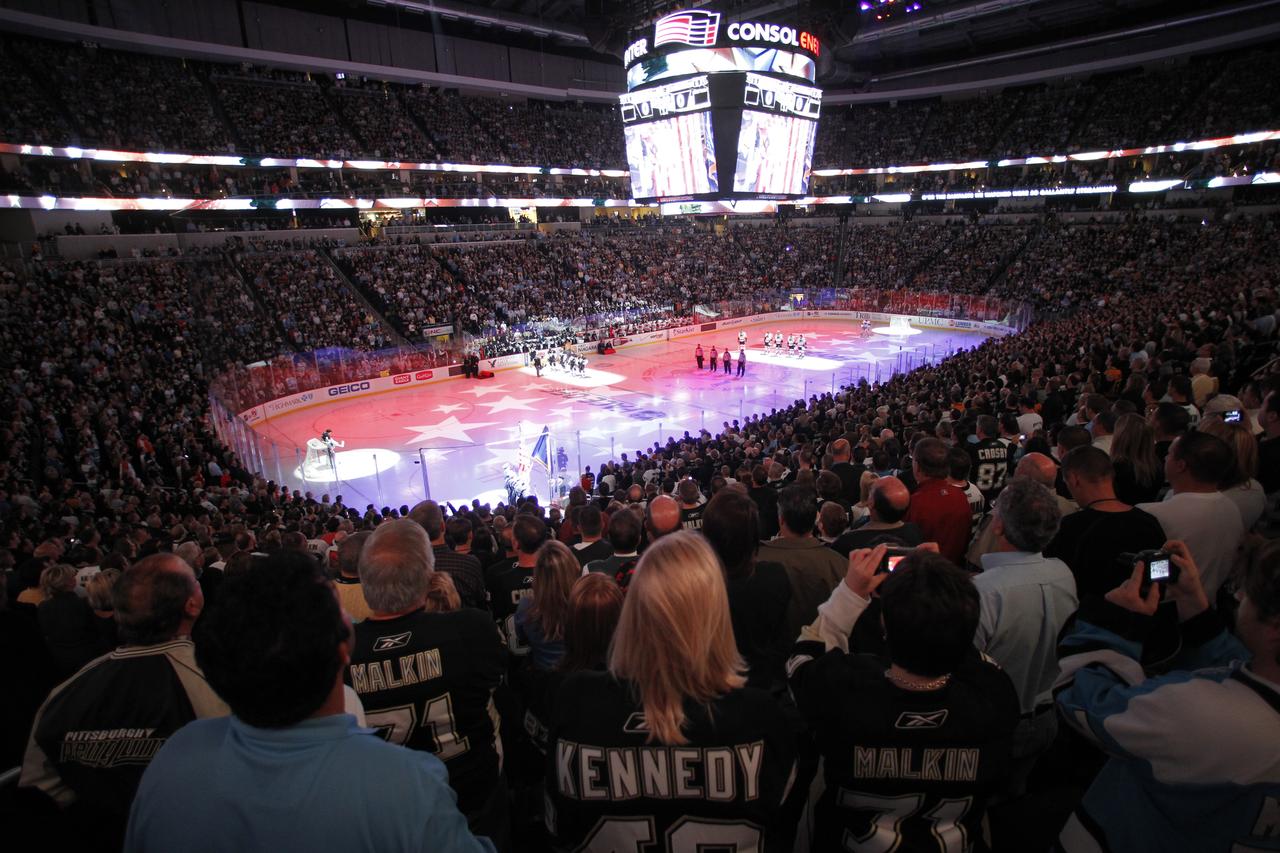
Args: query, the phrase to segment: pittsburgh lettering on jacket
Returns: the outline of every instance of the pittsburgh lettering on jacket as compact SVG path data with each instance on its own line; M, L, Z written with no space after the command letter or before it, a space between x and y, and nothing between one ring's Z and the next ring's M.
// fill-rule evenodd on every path
M94 767L109 767L132 764L148 764L166 741L164 737L154 737L155 728L117 728L115 729L70 731L64 734L60 749L60 762L71 762Z
M717 802L757 799L764 752L763 742L704 748L651 746L631 747L609 747L585 745L561 740L555 744L558 791L565 797L580 800L619 801L640 798L706 800Z

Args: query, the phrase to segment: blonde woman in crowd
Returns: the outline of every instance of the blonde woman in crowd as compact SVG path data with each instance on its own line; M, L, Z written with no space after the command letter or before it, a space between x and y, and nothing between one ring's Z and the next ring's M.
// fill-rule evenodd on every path
M643 554L627 593L610 651L608 672L578 672L566 678L555 700L550 744L547 824L559 846L576 849L622 849L639 841L665 843L669 849L693 849L704 846L759 850L776 838L776 817L793 778L796 741L781 710L767 693L745 686L744 665L734 640L722 567L702 535L686 530L659 539ZM670 773L641 772L654 766L669 768Z

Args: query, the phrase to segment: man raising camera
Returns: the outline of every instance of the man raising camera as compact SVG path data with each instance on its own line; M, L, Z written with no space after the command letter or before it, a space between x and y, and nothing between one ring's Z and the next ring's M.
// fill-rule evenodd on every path
M1238 576L1236 634L1229 633L1218 610L1212 609L1190 550L1180 541L1167 542L1164 554L1142 554L1130 578L1102 599L1087 600L1060 648L1061 675L1055 698L1065 721L1112 756L1059 836L1064 850L1161 850L1167 853L1273 849L1280 834L1280 637L1280 541L1272 540L1254 550ZM1148 679L1140 664L1143 635L1159 605L1162 587L1177 609L1183 646L1174 664L1184 669Z

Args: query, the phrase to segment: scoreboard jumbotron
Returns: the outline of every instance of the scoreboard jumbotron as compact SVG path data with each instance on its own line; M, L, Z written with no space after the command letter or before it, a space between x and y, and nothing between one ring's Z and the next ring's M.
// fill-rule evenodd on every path
M646 35L634 41L624 54L628 91L619 97L633 197L641 202L730 199L788 199L807 195L822 91L814 85L820 42L813 34L782 25L749 21L723 24L720 12L684 11L660 18Z

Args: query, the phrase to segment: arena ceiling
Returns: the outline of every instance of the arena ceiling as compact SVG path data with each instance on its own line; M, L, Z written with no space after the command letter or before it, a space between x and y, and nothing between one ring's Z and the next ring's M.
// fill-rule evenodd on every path
M883 0L334 0L330 3L309 1L307 7L330 5L349 15L393 17L400 25L440 30L470 37L572 54L619 57L638 29L673 10L692 8L715 10L737 19L760 19L801 26L818 33L826 45L818 82L830 87L855 89L871 77L904 70L979 60L1016 51L1033 51L1068 42L1115 40L1124 33L1149 32L1178 20L1239 18L1241 27L1280 8L1280 0L899 0L886 6ZM912 5L920 7L911 13L902 11Z

